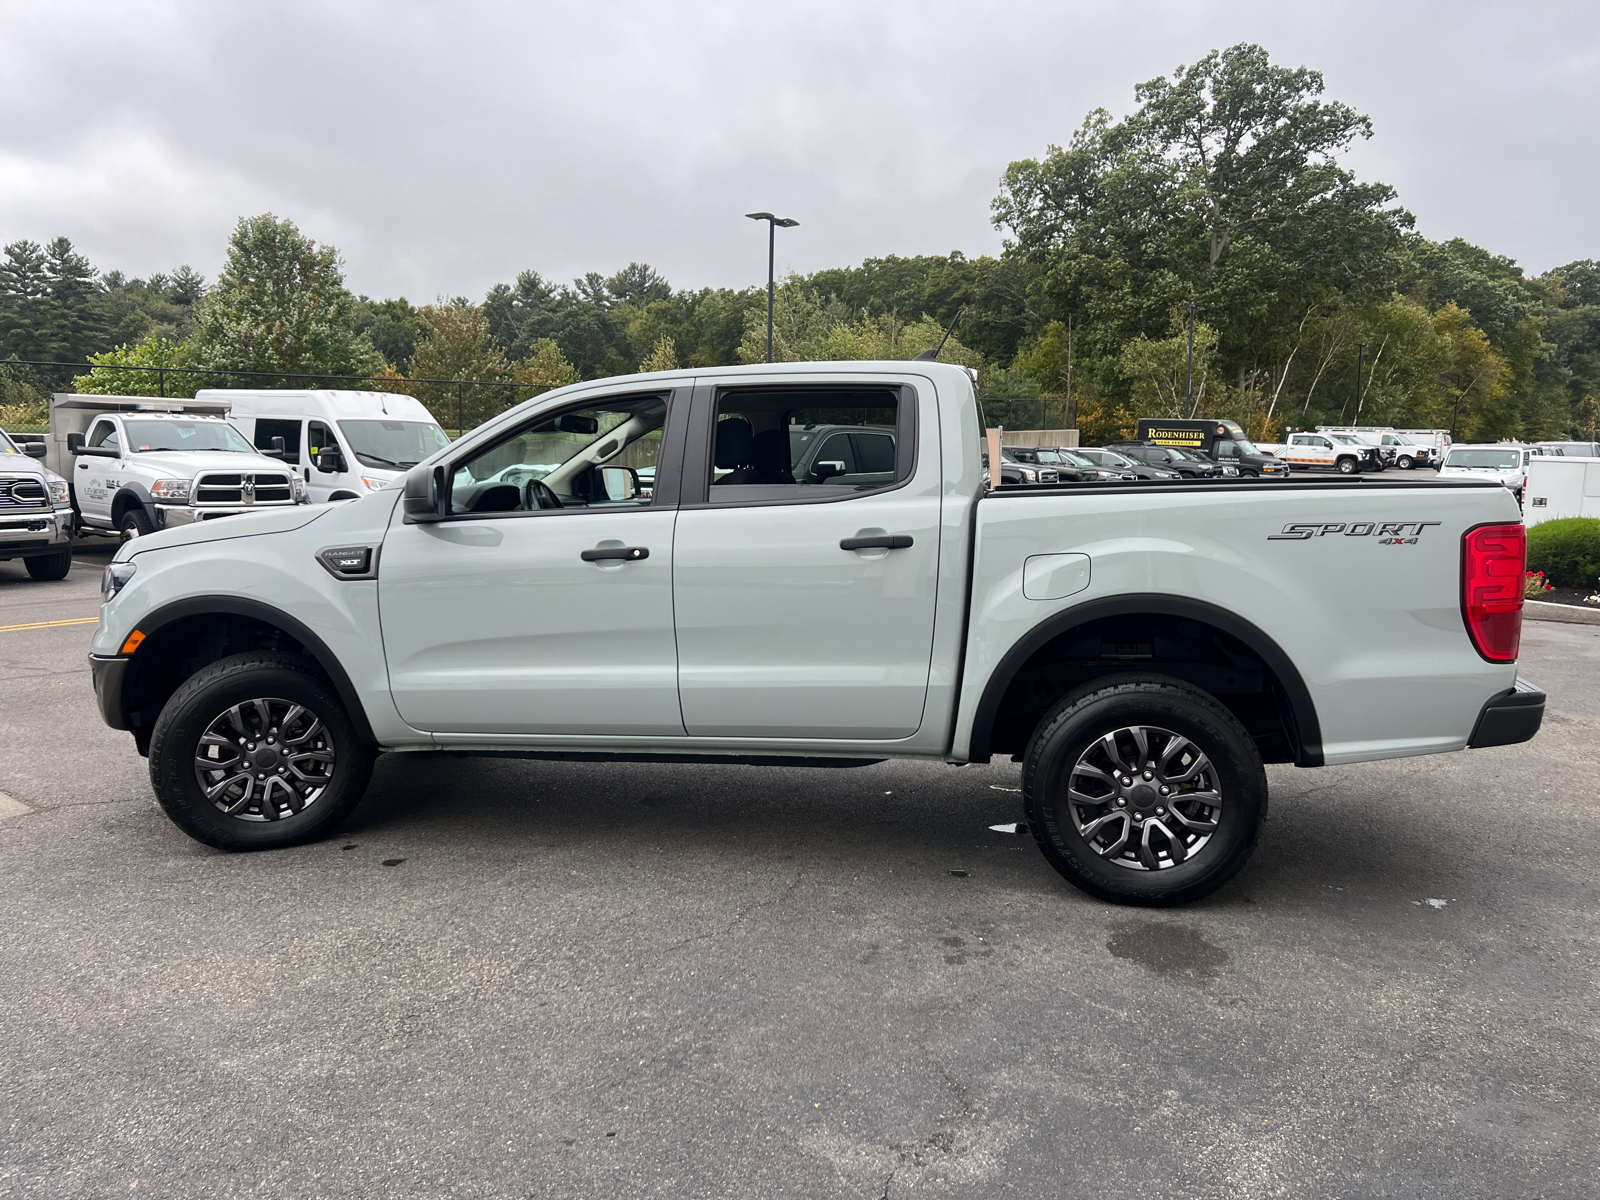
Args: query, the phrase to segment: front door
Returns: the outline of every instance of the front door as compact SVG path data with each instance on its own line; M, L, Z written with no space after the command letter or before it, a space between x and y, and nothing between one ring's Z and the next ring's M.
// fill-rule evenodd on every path
M114 421L107 416L96 421L85 441L87 447L118 451L120 456L81 455L77 457L73 470L74 488L81 516L99 527L110 527L112 500L120 482L122 445L119 432Z
M449 465L448 518L435 523L407 524L398 504L380 558L378 592L381 624L393 698L402 717L416 729L455 734L684 735L678 702L671 580L675 508L662 488L646 500L627 472L656 464L667 403L657 392L608 397L535 419L494 442L471 447Z
M940 534L940 465L932 396L921 401L925 415L918 454L917 390L912 387L737 388L702 399L698 456L688 451L673 562L683 719L690 735L885 741L912 736L922 723L930 667ZM864 446L889 439L882 483L841 474L796 473L807 438L826 425L835 438L841 425Z

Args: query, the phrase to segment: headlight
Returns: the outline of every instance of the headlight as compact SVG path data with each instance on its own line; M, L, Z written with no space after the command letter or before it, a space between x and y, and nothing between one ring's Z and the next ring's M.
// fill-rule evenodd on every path
M368 489L374 491L382 489L390 480L382 478L361 476L360 478L363 485Z
M49 496L53 505L66 505L69 501L69 491L67 482L63 480L48 481Z
M1181 473L1173 471L1158 471L1156 474L1158 478L1175 479L1181 477Z
M113 562L105 568L102 581L102 594L105 601L111 600L132 578L136 571L136 565L131 562Z
M1236 476L1240 473L1237 468L1229 465L1224 465L1220 468L1223 476Z
M1018 469L1022 479L1031 482L1037 479L1037 472L1029 468L1023 467Z
M292 492L293 500L298 503L304 500L307 494L307 486L305 480L298 475L291 475L292 487Z
M187 502L190 496L191 481L184 479L166 479L156 481L150 488L151 495L159 500Z

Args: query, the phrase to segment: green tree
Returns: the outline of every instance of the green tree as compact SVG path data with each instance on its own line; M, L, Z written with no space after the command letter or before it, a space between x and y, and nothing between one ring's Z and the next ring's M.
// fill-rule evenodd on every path
M192 368L196 361L194 348L187 343L175 342L153 334L133 347L124 345L88 358L96 369L72 379L72 390L77 393L147 396L192 397L200 386L214 386L206 377L182 373L162 374L154 368ZM108 369L113 367L138 367L142 370Z
M356 331L356 300L344 286L340 257L334 247L317 245L290 222L268 214L240 220L231 238L223 271L201 304L194 339L197 362L221 373L237 371L276 372L302 377L289 383L322 376L367 376L383 368L384 359L365 335Z
M19 240L4 247L5 260L0 265L0 354L7 358L44 361L48 355L46 299L50 282L44 250L36 243L28 240Z
M676 370L678 363L675 341L671 337L661 336L650 353L639 363L638 372L652 372Z

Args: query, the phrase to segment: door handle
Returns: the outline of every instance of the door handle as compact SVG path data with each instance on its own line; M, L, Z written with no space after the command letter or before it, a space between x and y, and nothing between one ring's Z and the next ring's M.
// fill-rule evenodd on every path
M81 461L77 464L79 469L83 469L87 470L89 464L85 461Z
M909 548L914 544L911 535L879 535L877 536L853 537L841 539L839 545L842 550L850 551L873 548L894 549Z
M649 557L649 548L620 546L582 550L580 556L583 561L590 562L613 560L638 561Z

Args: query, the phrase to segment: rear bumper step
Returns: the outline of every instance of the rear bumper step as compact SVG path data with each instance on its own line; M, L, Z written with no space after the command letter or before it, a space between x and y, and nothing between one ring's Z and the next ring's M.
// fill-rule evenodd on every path
M1541 727L1547 696L1541 689L1527 681L1519 678L1514 688L1485 702L1468 743L1468 748L1482 748L1520 743L1532 739Z

